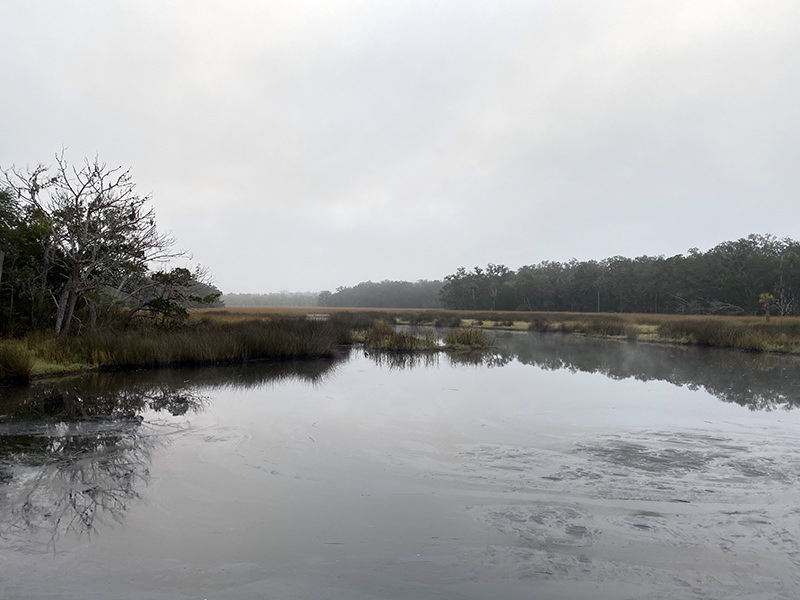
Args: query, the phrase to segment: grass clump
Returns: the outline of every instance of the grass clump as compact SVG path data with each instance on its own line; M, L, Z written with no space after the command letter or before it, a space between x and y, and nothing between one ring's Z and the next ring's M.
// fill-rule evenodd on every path
M448 332L444 339L445 347L449 349L472 349L489 348L494 346L493 342L485 332L478 328L468 327L464 328L455 328Z
M355 342L364 342L369 331L379 322L386 323L394 322L395 318L385 313L373 312L338 312L330 315L329 322L339 333L340 337L340 343L347 344L351 344Z
M377 320L366 333L363 344L370 349L404 352L409 352L425 350L434 350L439 348L434 335L430 332L420 336L409 331L397 331L394 326L384 320Z
M0 380L13 381L25 381L30 379L33 369L35 361L34 357L22 341L14 340L0 341Z

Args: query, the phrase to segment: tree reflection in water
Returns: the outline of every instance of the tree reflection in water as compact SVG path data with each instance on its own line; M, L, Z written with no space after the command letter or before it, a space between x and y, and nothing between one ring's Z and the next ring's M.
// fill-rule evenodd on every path
M2 402L3 416L0 422L0 466L4 494L3 535L49 531L49 543L54 546L58 538L66 533L91 533L107 520L120 521L131 500L139 496L139 489L148 481L152 450L164 442L163 428L176 429L179 424L160 415L179 416L202 408L205 398L186 386L161 385L114 389L77 388L63 384L54 386L37 386Z
M66 534L90 535L106 523L119 522L148 481L152 453L169 442L169 435L183 431L188 425L185 416L203 409L207 401L204 391L222 388L251 388L296 379L318 386L333 370L334 360L318 360L244 365L235 367L129 373L95 374L49 383L38 383L27 387L3 389L0 398L0 538L6 541L44 535L44 540L53 550L58 539Z
M572 372L600 373L611 379L634 378L643 381L657 380L692 389L703 389L717 398L756 410L790 409L800 406L800 357L765 353L749 353L737 351L606 339L555 333L516 333L504 332L495 335L496 347L489 350L446 353L444 359L453 365L482 365L490 368L503 366L513 361L547 370L568 370ZM367 355L379 364L394 368L412 368L438 364L439 355L367 351Z
M612 379L634 378L643 381L664 381L680 387L685 386L691 389L702 389L721 400L738 404L756 410L792 409L800 406L800 357L766 353L752 353L730 350L592 338L563 334L529 334L500 336L497 341L502 351L524 364L534 365L544 369L561 369L602 374Z

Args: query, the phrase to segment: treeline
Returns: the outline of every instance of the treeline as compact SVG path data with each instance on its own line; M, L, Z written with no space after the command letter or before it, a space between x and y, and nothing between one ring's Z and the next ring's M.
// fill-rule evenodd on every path
M313 307L318 305L318 300L319 294L315 292L294 292L282 291L275 293L260 294L252 293L227 293L222 296L221 301L228 307Z
M662 313L699 314L756 314L765 310L782 315L798 314L800 307L800 242L788 238L779 239L774 236L752 234L745 238L722 243L704 253L693 247L684 255L628 258L617 256L598 261L546 261L512 270L502 265L489 264L485 269L477 267L470 271L461 268L445 278L441 293L442 306L448 309Z
M380 282L366 281L351 287L338 287L335 292L324 291L319 294L318 305L322 307L423 308L437 308L441 306L440 297L442 286L442 281L421 280L414 282L385 280Z
M15 335L41 329L51 329L57 334L99 329L132 322L134 318L145 316L160 323L167 323L186 318L188 307L214 304L221 292L207 282L203 271L183 268L152 270L150 266L181 257L181 253L173 250L173 239L157 231L149 197L137 194L129 171L110 167L96 160L77 165L68 164L63 155L57 156L55 167L38 166L24 171L13 169L3 171L0 177L0 334Z

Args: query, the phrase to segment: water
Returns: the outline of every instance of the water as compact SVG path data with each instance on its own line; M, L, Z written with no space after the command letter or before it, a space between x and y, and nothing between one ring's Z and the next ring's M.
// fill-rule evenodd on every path
M358 348L339 361L89 376L0 392L0 598L306 599L653 598L800 598L800 514L796 493L800 469L800 363L785 357L521 334L501 336L499 349L487 355L402 357L366 354Z

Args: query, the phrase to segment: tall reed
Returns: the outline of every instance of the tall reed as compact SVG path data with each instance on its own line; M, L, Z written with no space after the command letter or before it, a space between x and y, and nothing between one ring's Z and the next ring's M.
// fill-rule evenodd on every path
M138 329L117 333L98 333L63 339L42 347L43 358L47 360L89 365L103 369L115 369L164 366L231 363L251 360L322 357L333 355L341 341L341 332L331 323L295 318L220 322L206 321L178 330Z

